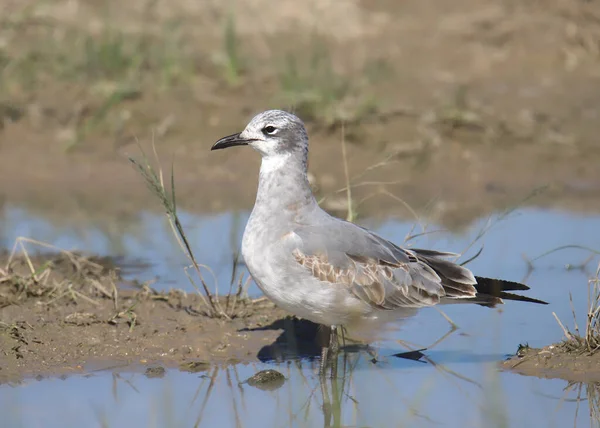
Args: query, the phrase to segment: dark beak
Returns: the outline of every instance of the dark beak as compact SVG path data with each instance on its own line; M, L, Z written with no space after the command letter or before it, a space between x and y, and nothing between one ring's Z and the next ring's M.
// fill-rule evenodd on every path
M212 146L211 150L217 150L235 146L248 145L251 140L244 139L240 137L240 132L232 135L224 137L220 139Z

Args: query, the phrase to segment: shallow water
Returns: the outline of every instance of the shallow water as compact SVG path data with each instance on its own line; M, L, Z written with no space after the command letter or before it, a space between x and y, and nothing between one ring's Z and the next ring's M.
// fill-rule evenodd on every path
M548 307L510 302L498 310L460 305L445 307L444 311L460 328L432 347L449 329L449 325L435 308L421 311L386 340L375 344L381 361L374 366L366 353L342 355L337 380L320 385L313 363L307 361L214 367L207 372L191 374L168 369L163 378L148 378L141 372L113 374L119 370L94 371L90 377L76 375L63 379L26 380L22 385L0 385L0 410L6 418L2 426L276 426L512 426L586 426L590 424L588 401L574 402L575 392L565 391L566 381L531 378L496 371L496 363L515 350L520 343L541 346L561 340L562 334L551 313L572 326L569 292L573 294L573 305L582 325L587 305L587 279L596 266L590 263L586 269L566 269L566 265L579 265L590 254L580 249L562 250L537 260L532 271L522 257L532 258L556 247L573 244L598 248L600 244L600 217L526 208L495 224L467 253L466 259L485 243L483 254L468 265L479 275L526 282L533 289L526 294L549 301ZM76 249L150 263L150 269L128 271L130 276L143 279L157 278L155 288L191 288L181 268L186 264L162 216L144 213L135 220L112 228L91 223L62 221L58 226L55 221L8 205L0 218L0 245L10 247L17 236L28 236L68 249ZM247 214L200 217L189 214L181 215L198 259L212 268L223 292L231 281L232 253L237 250ZM414 246L461 252L487 223L485 218L461 234L442 232L415 239ZM266 367L277 369L288 378L284 385L273 391L263 391L239 382ZM391 220L383 222L364 222L389 239L402 243L413 224ZM398 338L418 348L428 347L426 363L392 357L405 350ZM250 294L258 294L258 289L250 287Z

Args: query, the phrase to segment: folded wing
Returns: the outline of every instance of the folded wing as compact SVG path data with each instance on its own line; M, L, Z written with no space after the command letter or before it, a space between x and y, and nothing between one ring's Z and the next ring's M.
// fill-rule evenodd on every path
M418 308L442 303L469 302L491 307L503 303L502 298L540 303L545 302L505 292L513 290L527 290L527 286L513 282L475 277L470 270L446 259L454 253L415 249L404 249L357 225L337 220L326 227L302 226L293 231L300 238L292 251L295 260L315 277L329 285L346 287L358 298L376 308L390 310L401 308Z

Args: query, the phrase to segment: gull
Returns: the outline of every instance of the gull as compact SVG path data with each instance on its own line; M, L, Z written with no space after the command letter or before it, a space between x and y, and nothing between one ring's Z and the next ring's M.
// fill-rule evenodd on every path
M491 307L502 304L504 299L546 304L542 301L508 292L529 289L525 284L474 276L470 270L449 260L458 254L431 250L400 247L369 230L332 216L320 207L313 194L307 176L309 138L304 123L296 115L280 110L268 110L255 116L242 132L220 138L210 150L249 145L262 156L256 200L242 238L242 255L251 276L266 296L278 306L297 316L331 328L329 346L322 348L321 373L326 370L328 350L336 354L338 347L337 328L364 322L406 317L421 308L450 303L471 303Z

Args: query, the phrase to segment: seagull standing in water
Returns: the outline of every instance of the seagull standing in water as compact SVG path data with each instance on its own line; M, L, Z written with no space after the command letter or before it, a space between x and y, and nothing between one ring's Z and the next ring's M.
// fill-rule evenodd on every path
M264 294L277 305L297 316L331 328L329 346L322 349L321 374L326 370L328 351L335 355L338 347L337 328L357 323L405 317L420 308L449 303L472 303L490 307L503 303L503 299L545 303L539 300L509 293L516 290L529 290L527 286L514 282L477 277L468 269L448 260L457 254L431 250L402 248L366 229L330 215L319 206L311 190L307 176L308 136L303 122L293 114L279 110L269 110L255 116L243 131L220 139L210 150L249 145L262 156L256 201L243 235L242 254L250 274Z

